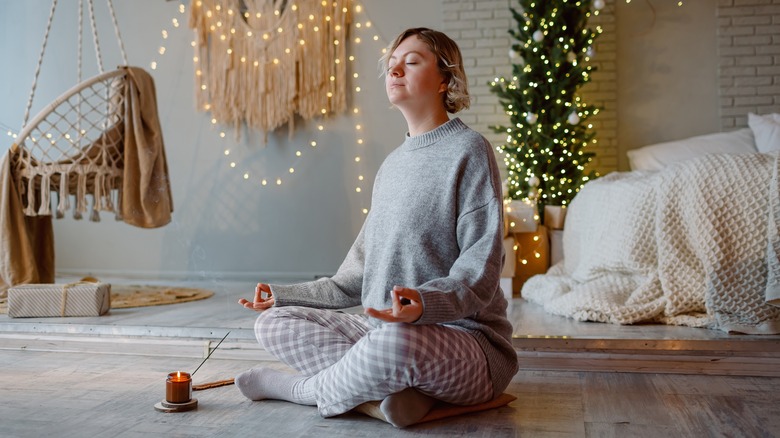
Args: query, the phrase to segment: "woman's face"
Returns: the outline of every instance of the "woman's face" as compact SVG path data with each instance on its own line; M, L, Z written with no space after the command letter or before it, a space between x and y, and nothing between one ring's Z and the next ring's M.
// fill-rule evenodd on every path
M434 105L443 106L443 94L447 88L442 75L438 68L436 56L415 34L401 41L388 60L388 68L386 76L386 92L391 103L399 108L420 109L427 109Z

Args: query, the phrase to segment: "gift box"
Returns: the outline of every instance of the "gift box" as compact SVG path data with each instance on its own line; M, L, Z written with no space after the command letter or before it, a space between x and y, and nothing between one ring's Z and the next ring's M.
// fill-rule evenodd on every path
M99 316L108 312L110 308L110 284L104 283L79 282L66 284L31 284L14 286L8 289L8 317L59 317L82 316Z
M546 205L544 208L544 225L550 230L562 230L564 227L567 208L564 206Z
M513 295L519 297L523 285L531 276L539 274L544 274L548 269L550 265L550 246L548 230L545 226L540 226L535 232L521 233L515 233L514 236L517 247L515 275L513 279Z
M516 253L518 248L516 244L514 236L510 236L503 239L503 245L505 254L505 258L503 268L500 277L503 278L510 278L515 276L516 268Z
M511 305L511 301L513 297L513 283L512 285L513 279L511 278L500 278L500 286L502 290L503 294L505 298Z
M550 265L553 266L559 263L564 259L563 247L563 230L550 230Z
M506 222L509 224L507 228L510 233L521 233L536 232L538 225L539 217L535 203L527 202L516 200L512 200L504 204Z

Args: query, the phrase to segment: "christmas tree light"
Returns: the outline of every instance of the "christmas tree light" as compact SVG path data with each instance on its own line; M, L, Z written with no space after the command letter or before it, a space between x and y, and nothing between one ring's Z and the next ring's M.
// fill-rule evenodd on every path
M583 185L597 174L584 171L594 154L585 150L588 145L597 142L588 119L598 113L599 109L584 102L577 94L579 89L589 81L595 68L587 64L594 53L593 44L602 29L586 27L592 8L603 7L603 2L586 0L519 0L519 9L510 8L517 27L508 31L515 40L508 53L512 63L512 79L496 78L489 83L491 91L496 94L510 120L507 125L491 126L496 133L506 133L506 142L497 148L503 154L507 172L507 198L535 203L541 216L545 205L568 205Z

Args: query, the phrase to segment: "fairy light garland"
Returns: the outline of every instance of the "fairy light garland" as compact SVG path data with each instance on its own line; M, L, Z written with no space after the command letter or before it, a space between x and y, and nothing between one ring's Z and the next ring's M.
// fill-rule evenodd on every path
M326 131L327 123L324 118L328 110L322 109L323 118L313 121L316 126L314 134L304 143L296 148L292 164L285 166L285 173L276 175L261 174L245 168L229 146L223 146L223 153L228 167L240 173L244 180L254 183L263 188L277 187L282 185L296 170L308 151L320 145L318 133ZM366 142L366 134L360 107L356 105L349 109L353 122L356 152L351 159L356 164L356 173L355 192L362 196L361 211L364 215L369 211L367 199L369 194L365 186L366 182L363 155ZM371 33L373 26L362 5L356 3L352 11L355 18L352 31L353 36L351 42L355 48L367 41L380 43L382 54L386 50L384 40L376 33ZM355 68L350 68L351 72L350 77L353 91L357 94L361 93L360 75ZM212 129L217 130L219 139L227 139L227 129L218 126L217 120L211 116L209 121ZM197 77L202 75L199 57L195 54L193 58L194 70ZM346 61L352 67L357 64L356 48L347 57ZM162 56L167 52L164 43L159 46L157 53ZM161 32L163 40L167 40L169 36L168 30L164 28ZM176 29L180 27L179 21L175 17L170 21ZM159 60L155 59L149 64L152 69L157 69ZM177 8L180 14L186 14L186 7L182 4ZM337 58L333 60L337 65L345 61ZM348 41L335 40L334 44L344 44ZM258 62L242 58L240 62ZM203 109L209 111L209 103L205 103ZM318 31L316 23L312 23L314 32ZM271 33L266 33L263 38L272 38ZM218 22L213 25L216 30L222 23ZM246 37L252 37L252 31L248 31ZM306 40L300 40L298 44L305 45ZM196 41L191 41L191 46L196 48ZM305 20L297 26L306 26ZM309 17L309 22L314 22L313 17ZM227 31L235 34L234 28ZM228 9L227 14L236 13ZM287 49L285 53L290 54L291 49ZM292 4L293 11L298 5ZM360 20L365 16L365 21Z
M167 28L163 28L160 33L163 41L159 45L157 51L157 55L161 56L165 55L166 51L166 41L168 40L170 32ZM175 28L181 27L179 17L173 17L171 20L171 25ZM158 62L156 58L153 58L148 67L152 70L156 70L158 66ZM186 12L186 8L183 3L178 5L178 10L179 14L183 16Z

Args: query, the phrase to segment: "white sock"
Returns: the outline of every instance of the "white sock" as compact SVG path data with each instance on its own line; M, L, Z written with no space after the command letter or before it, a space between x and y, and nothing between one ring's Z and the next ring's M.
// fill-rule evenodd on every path
M311 378L284 372L269 368L260 367L251 369L240 374L235 377L235 384L244 396L251 400L276 399L304 405L316 406L315 392Z
M384 399L380 405L380 409L390 423L397 428L401 428L417 422L425 416L431 409L436 402L435 399L420 392L413 388L407 388L405 390L392 394Z

